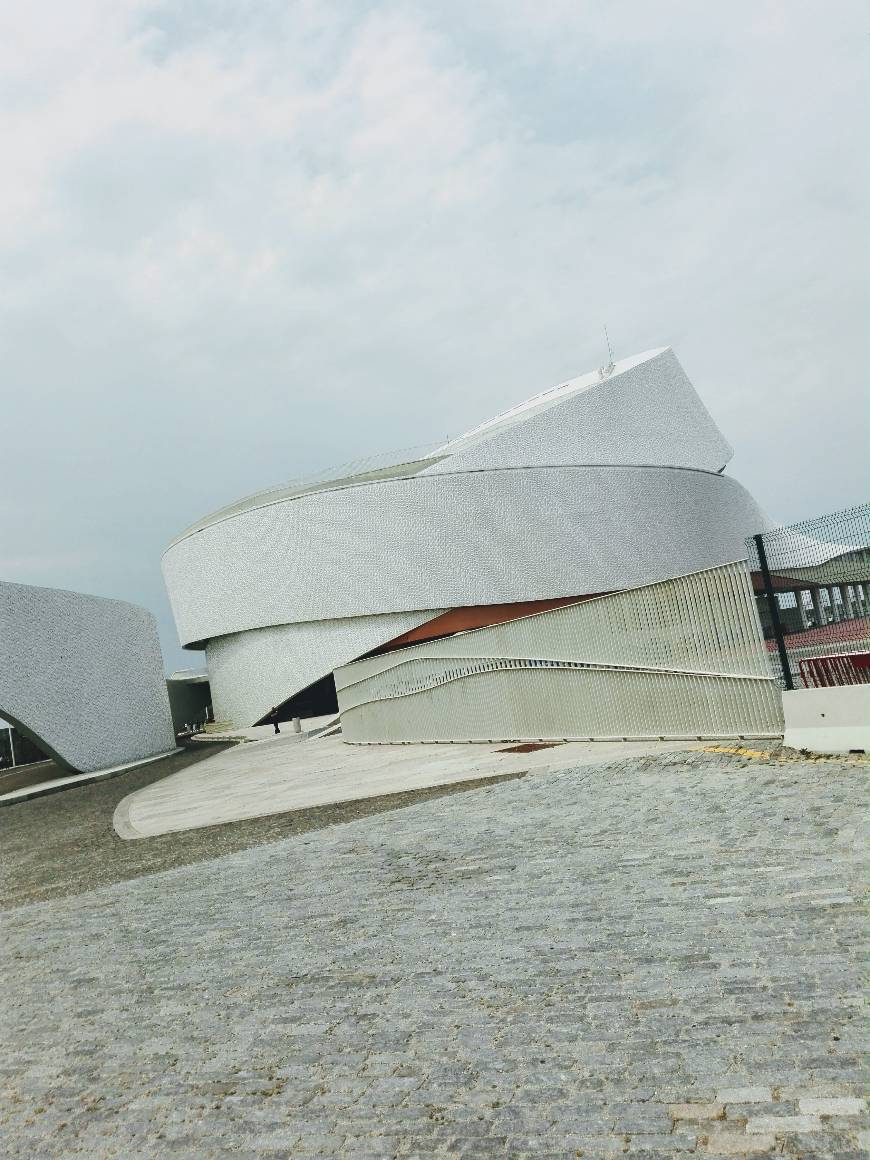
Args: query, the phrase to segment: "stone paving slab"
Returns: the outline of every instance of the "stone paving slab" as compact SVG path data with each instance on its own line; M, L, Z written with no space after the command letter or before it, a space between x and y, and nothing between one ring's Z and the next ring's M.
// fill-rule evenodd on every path
M554 1157L728 1155L858 1158L866 1122L862 1069L863 938L861 822L866 803L860 767L796 762L782 765L694 752L666 755L509 781L70 897L6 911L0 957L6 988L0 1068L0 1131L8 1157L67 1157L550 1156Z

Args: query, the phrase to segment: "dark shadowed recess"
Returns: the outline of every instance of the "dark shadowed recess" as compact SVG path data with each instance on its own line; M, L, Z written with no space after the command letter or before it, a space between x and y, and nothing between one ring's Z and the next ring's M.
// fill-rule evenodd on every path
M287 722L296 717L305 718L337 713L338 709L336 689L333 673L329 673L277 706L278 711L276 715L279 722ZM254 723L258 725L271 723L273 718L271 711Z

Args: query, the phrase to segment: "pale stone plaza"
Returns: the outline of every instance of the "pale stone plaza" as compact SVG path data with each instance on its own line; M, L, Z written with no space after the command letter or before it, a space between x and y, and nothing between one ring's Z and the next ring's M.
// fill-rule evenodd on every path
M12 908L3 913L4 1039L0 1116L4 1155L18 1157L586 1156L778 1155L859 1160L867 1127L861 1071L864 910L861 897L866 762L754 756L750 753L657 753L556 772L551 768L369 816L275 840L275 830L248 831L249 848L216 857L203 844L187 864L156 874L115 859L152 856L146 870L174 864L173 842L208 840L270 819L94 848L104 886L89 888L88 841L52 835L61 811L112 809L124 794L123 779L17 805L5 812L14 841L44 844L31 861L32 893L19 870Z

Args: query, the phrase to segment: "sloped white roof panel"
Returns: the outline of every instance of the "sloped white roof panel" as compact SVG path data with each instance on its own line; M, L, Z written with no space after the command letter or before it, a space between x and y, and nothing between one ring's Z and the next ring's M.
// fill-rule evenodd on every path
M614 464L688 467L719 472L733 454L670 348L664 348L617 363L611 373L585 375L535 397L438 449L442 458L424 470L424 474L442 474L456 471L535 466Z

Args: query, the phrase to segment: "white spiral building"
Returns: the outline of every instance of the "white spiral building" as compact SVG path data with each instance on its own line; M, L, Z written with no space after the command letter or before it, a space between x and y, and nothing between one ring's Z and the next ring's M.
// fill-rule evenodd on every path
M722 474L732 453L669 347L636 356L542 393L423 456L266 491L207 517L180 535L163 554L164 574L181 641L187 648L206 650L215 717L240 726L257 722L278 704L291 716L296 697L344 664L382 647L489 624L582 596L629 588L744 558L744 538L770 525L743 486Z

